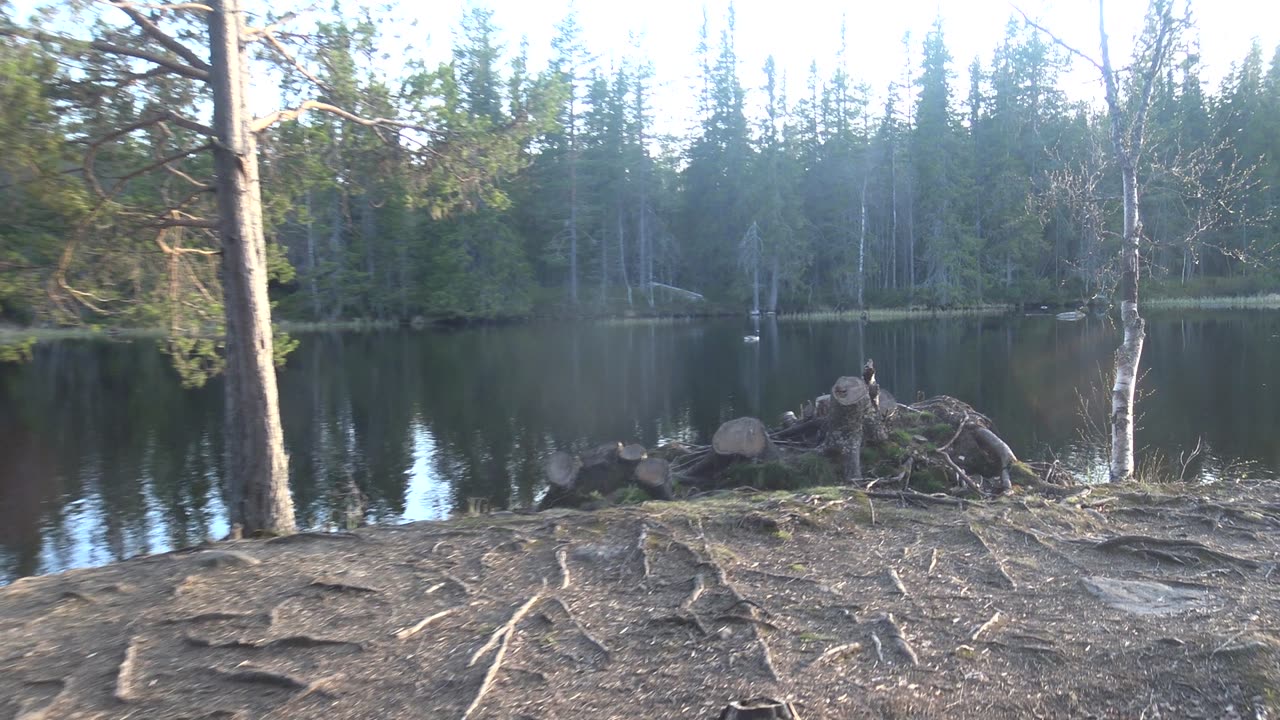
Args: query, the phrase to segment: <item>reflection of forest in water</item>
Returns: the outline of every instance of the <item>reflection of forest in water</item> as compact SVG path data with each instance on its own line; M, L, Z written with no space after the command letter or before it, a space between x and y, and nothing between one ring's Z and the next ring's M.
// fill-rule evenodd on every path
M1078 391L1096 383L1111 359L1117 334L1103 319L1069 323L1038 317L871 323L760 322L760 344L744 344L741 337L755 328L747 321L617 325L533 325L444 332L304 335L280 377L282 415L300 524L317 528L332 522L332 504L349 477L369 496L371 522L444 517L474 496L489 497L495 507L529 506L540 492L540 459L553 449L632 439L651 445L673 437L703 442L725 418L750 414L772 419L874 356L882 383L906 401L920 392L952 394L979 407L1023 457L1056 457L1088 470L1099 458L1078 446ZM32 364L0 366L0 579L91 564L187 545L226 533L219 481L222 459L221 386L186 391L154 342L61 342L38 345ZM1268 372L1280 359L1280 315L1243 312L1154 317L1144 358L1146 398L1139 442L1176 456L1203 434L1210 450L1209 473L1238 457L1280 467L1280 447L1271 439L1280 422L1280 394Z

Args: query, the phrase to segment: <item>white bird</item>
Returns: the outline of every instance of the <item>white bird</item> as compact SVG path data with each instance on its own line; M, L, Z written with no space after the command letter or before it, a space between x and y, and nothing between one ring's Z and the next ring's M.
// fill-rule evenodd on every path
M746 343L757 343L760 341L760 337L757 335L748 335L743 337L743 341Z

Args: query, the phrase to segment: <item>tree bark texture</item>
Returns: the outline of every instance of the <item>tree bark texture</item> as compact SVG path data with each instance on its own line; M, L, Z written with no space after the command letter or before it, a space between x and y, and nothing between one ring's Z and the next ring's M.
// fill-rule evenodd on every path
M227 470L226 485L231 522L240 524L245 534L264 533L285 534L295 532L294 510L288 484L288 469L279 414L270 311L267 293L267 268L256 148L247 101L248 78L247 53L242 39L245 22L240 0L214 0L209 17L215 138L214 153L222 251L226 334L225 423L227 442Z
M842 463L844 482L860 481L862 475L860 457L863 440L863 428L866 416L871 412L871 402L866 383L859 377L846 376L838 379L833 386L831 394L831 411L825 449L839 455Z

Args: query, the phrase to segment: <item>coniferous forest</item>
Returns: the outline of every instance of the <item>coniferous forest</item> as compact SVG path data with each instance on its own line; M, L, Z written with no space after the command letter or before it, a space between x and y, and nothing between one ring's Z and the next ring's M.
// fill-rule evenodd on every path
M1106 114L1096 101L1070 99L1060 85L1072 57L1043 34L1011 18L1003 42L972 62L950 56L945 26L904 42L898 79L887 87L868 87L842 58L816 58L808 77L784 77L774 66L744 67L736 52L733 14L704 23L695 52L701 73L691 85L698 124L674 135L656 103L652 64L638 51L610 61L586 45L573 12L558 23L548 66L531 67L528 46L504 46L501 16L472 6L455 34L451 61L432 66L409 57L389 74L379 24L368 12L335 8L291 21L291 31L272 32L274 18L262 17L253 86L274 108L257 139L275 318L305 321L485 318L705 309L787 311L1083 300L1112 293L1121 213L1118 172L1109 159ZM218 323L222 299L209 177L214 169L197 131L210 109L193 87L203 63L147 41L141 21L62 4L29 21L0 1L0 321L18 324L117 324L195 331ZM1143 181L1145 291L1166 295L1252 294L1274 288L1273 250L1280 226L1280 54L1247 47L1217 88L1202 81L1199 56L1183 51L1154 82ZM92 32L63 32L70 12Z

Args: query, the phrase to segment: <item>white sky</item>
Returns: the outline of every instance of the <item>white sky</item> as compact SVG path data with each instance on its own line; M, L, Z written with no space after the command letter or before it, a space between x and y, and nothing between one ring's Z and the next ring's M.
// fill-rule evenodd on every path
M811 60L818 60L820 77L829 78L838 48L841 17L847 17L847 63L854 80L869 84L873 98L880 98L891 81L902 79L906 60L901 38L910 30L912 71L917 77L921 42L937 17L942 19L946 44L953 59L955 97L962 98L967 88L967 68L976 55L987 66L1015 9L1008 0L737 0L737 41L741 82L751 92L763 86L763 62L771 52L787 78L789 99L795 100L803 93ZM693 123L689 105L697 67L695 51L704 6L711 21L712 40L717 43L729 0L707 0L706 4L688 0L578 0L577 5L585 43L605 66L631 52L631 34L638 34L643 52L653 61L658 87L654 105L658 115L676 131ZM1203 77L1213 91L1234 62L1240 62L1255 37L1261 43L1265 63L1280 42L1280 3L1273 0L1191 0L1201 49ZM523 35L529 39L532 66L539 67L546 61L555 26L566 14L567 0L487 0L511 50ZM1018 5L1073 46L1096 55L1098 44L1097 4L1091 0L1019 0ZM417 18L416 32L430 32L428 50L433 58L444 58L465 4L459 0L427 0L402 5L403 19ZM1128 58L1146 8L1146 0L1112 0L1106 5L1113 58L1120 65ZM1101 92L1094 70L1076 62L1074 73L1063 79L1062 88L1073 98L1092 99Z
M1015 9L1008 0L737 0L737 47L742 85L754 94L763 84L763 63L771 53L786 76L790 101L803 94L811 61L818 61L820 78L830 78L838 46L841 17L847 17L847 66L854 80L870 85L875 113L890 81L902 81L907 60L901 38L910 30L912 75L919 76L920 44L936 18L941 17L954 75L953 97L958 100L967 92L967 68L976 55L987 66ZM651 60L656 74L652 105L662 131L679 132L693 126L693 89L698 68L695 53L704 7L711 22L712 43L717 43L730 0L576 0L584 42L604 68L633 52L632 35L638 36L643 54ZM1190 0L1196 22L1204 79L1213 91L1234 62L1240 62L1254 38L1261 43L1265 63L1280 43L1280 3L1276 0ZM401 0L393 17L383 17L385 34L401 34L400 41L387 37L388 49L412 42L412 55L433 62L446 59L467 0ZM528 37L531 64L536 70L546 64L556 24L565 16L569 0L477 0L491 8L509 51L515 50L522 36ZM1093 0L1016 0L1018 5L1073 46L1095 55L1098 46L1097 5ZM1147 0L1109 0L1107 9L1114 61L1122 65L1129 56L1134 35L1140 30ZM1060 85L1074 100L1100 97L1099 81L1093 69L1078 63ZM39 0L15 0L18 17L24 16ZM263 86L262 105L274 106L276 89ZM251 12L268 7L264 0L245 0ZM346 0L344 9L350 11L373 0ZM406 56L391 49L393 65Z

